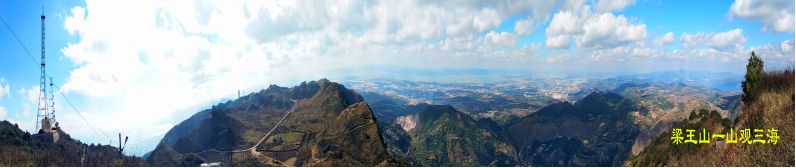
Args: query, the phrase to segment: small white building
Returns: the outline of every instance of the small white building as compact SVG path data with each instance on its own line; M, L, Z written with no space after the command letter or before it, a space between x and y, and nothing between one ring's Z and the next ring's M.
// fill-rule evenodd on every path
M47 137L45 141L46 141L54 143L58 142L60 138L60 135L58 131L59 127L58 128L57 123L53 123L54 120L46 116L45 117L45 118L41 120L41 134Z
M204 163L200 164L200 167L220 167L221 165L221 163L219 162L213 162L209 163Z

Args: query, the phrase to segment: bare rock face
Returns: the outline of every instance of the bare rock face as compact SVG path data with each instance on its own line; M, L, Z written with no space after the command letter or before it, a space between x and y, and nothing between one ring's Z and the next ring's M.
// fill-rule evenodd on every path
M181 124L168 134L161 145L168 145L171 139L175 144L172 148L157 148L148 159L155 166L177 166L174 164L203 159L207 162L219 162L226 166L376 166L384 163L391 164L375 117L371 109L355 91L347 89L341 84L322 79L317 81L305 82L297 86L289 88L272 85L267 89L224 103L219 104L195 115L208 115L192 117ZM155 159L156 156L167 159Z
M417 126L418 120L418 116L416 115L407 115L405 116L400 116L395 119L396 123L401 126L401 127L404 131L408 132L415 128Z
M372 111L368 104L364 102L359 102L348 107L339 114L325 131L321 135L321 139L315 150L320 152L320 156L316 155L316 159L329 161L320 162L315 166L359 166L376 165L383 161L387 156L386 147L379 132L379 128Z

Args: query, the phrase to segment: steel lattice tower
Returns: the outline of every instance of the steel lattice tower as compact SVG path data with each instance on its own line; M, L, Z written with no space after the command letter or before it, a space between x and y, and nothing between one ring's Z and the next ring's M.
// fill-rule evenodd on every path
M40 79L40 87L39 100L38 105L36 130L41 129L45 129L40 127L42 123L39 122L44 118L44 119L48 120L48 124L51 124L50 120L53 118L49 117L47 108L49 105L47 102L48 96L47 98L46 86L47 88L46 82L45 59L45 16L41 14L41 55L40 68L41 72ZM48 129L44 131L49 131Z

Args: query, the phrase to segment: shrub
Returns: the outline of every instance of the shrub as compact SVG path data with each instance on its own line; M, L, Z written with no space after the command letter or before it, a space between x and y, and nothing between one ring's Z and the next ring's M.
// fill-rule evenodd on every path
M743 98L744 103L750 103L757 96L752 93L762 79L764 74L764 69L763 71L764 64L762 60L757 57L753 51L747 65L746 70L745 79L742 83L742 87L744 95Z

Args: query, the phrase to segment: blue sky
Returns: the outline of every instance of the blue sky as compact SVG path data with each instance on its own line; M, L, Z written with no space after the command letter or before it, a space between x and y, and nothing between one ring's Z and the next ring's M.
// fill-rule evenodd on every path
M214 103L234 97L238 90L253 91L275 84L290 86L298 82L326 77L333 80L348 73L368 76L373 69L412 72L427 70L507 70L531 74L600 72L620 74L684 69L691 70L742 73L750 51L756 51L770 69L794 67L794 3L788 0L758 1L685 1L626 0L612 1L449 1L445 2L391 1L306 2L242 1L10 1L0 1L0 15L38 62L40 54L40 13L47 15L47 72L68 98L92 125L111 135L121 132L130 136L134 154L148 152L169 128L197 111ZM4 25L0 31L0 118L18 123L29 132L33 129L39 68ZM88 128L60 96L55 99L59 122L72 136L89 143L108 143L108 138Z

